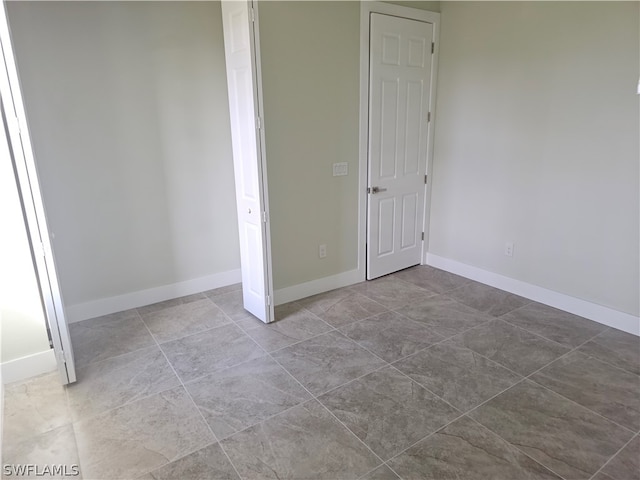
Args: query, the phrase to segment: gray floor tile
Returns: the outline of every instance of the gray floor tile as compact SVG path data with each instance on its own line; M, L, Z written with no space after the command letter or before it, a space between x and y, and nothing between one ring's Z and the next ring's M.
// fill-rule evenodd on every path
M202 293L208 297L211 298L219 296L225 294L238 291L242 291L242 283L238 283L229 285L210 290L203 292Z
M253 359L267 355L261 348L234 324L227 325L162 344L161 347L176 372L183 382L188 382L208 374Z
M94 417L74 423L79 454L84 476L89 479L135 478L207 445L216 440L183 388L179 388L163 392Z
M382 465L366 475L360 478L363 480L401 480L390 468L385 465Z
M387 311L388 309L373 299L367 297L348 288L344 288L317 295L298 301L299 304L321 318L329 324L335 327L339 327Z
M71 423L37 435L17 441L8 442L5 437L2 455L3 473L3 478L89 478L80 467L77 447L73 429ZM37 466L41 473L46 466L61 465L65 470L53 475L39 475L35 472L31 475L20 475L14 470L11 475L7 475L6 465L15 467L29 465ZM80 475L72 475L76 472L80 472Z
M243 302L242 289L238 290L233 290L227 293L210 296L209 297L221 310L233 320L238 320L252 316L248 311L244 309Z
M423 265L378 279L276 307L276 322L265 326L242 308L242 285L238 284L71 325L79 382L63 388L54 374L6 387L3 446L4 462L79 465L86 479L239 478L343 478L383 480L443 478L500 480L555 478L550 469L570 479L639 480L640 431L640 338L595 323ZM484 423L484 427L467 417L442 427L459 413L453 406ZM320 395L332 413L312 395ZM385 464L370 448L389 459ZM580 352L562 356L577 345ZM531 381L519 376L534 373Z
M613 478L607 475L602 472L598 472L595 476L593 476L591 480L618 480Z
M384 362L353 342L337 332L334 331L285 348L274 353L273 357L312 393L318 395L383 366Z
M360 293L381 304L389 309L397 309L410 303L420 301L435 295L432 291L426 290L411 283L392 276L387 276L371 281L364 282L351 287L352 291Z
M578 352L574 352L558 360L531 377L535 381L576 402L626 427L636 431L640 431L640 377Z
M503 320L549 339L568 346L577 347L607 328L606 326L572 314L535 302L533 302L501 317Z
M205 298L169 307L142 315L143 320L159 344L230 323L232 322L212 300Z
M196 293L196 294L180 297L163 301L137 308L138 313L142 316L143 315L159 311L167 308L189 303L207 298L204 293Z
M17 442L22 439L46 432L61 426L71 423L71 415L67 405L67 396L59 375L55 373L42 375L22 382L5 385L4 400L3 435L5 441Z
M425 325L406 318L394 312L388 312L342 327L339 331L388 362L392 362L417 352L436 342L443 340L444 338Z
M232 480L240 478L217 442L193 453L172 462L154 471L149 474L150 478L156 480Z
M422 323L428 326L438 333L446 337L449 337L494 319L492 317L460 303L449 297L442 295L438 295L433 297L409 304L397 310L397 312L409 318Z
M530 300L524 298L477 282L470 282L461 287L448 293L449 296L466 305L493 316L497 317L530 303Z
M386 367L319 397L318 400L322 403L381 458L387 460L457 417L460 413L401 373L391 367Z
M462 411L467 411L516 383L522 378L518 375L468 349L444 343L434 346L398 362L394 366L417 382L424 386Z
M581 352L625 369L636 374L640 375L640 337L614 329L607 329L607 330L588 342L579 349Z
M311 400L220 442L243 479L294 479L351 479L359 477L372 470L381 463L358 439L334 418L327 410L314 400Z
M272 359L264 357L235 366L207 376L186 385L188 391L216 436L221 439L255 424L267 418L310 399L309 393Z
M69 325L75 360L77 367L154 345L156 343L141 319L136 310L129 310L124 312L117 313L75 323Z
M469 418L463 417L420 442L392 460L388 463L403 479L441 480L445 479L468 480L508 480L561 479L556 475Z
M640 480L640 436L636 436L629 444L624 447L622 451L617 454L602 470L602 472L615 480Z
M77 370L78 381L67 387L69 405L74 421L101 413L124 404L180 385L180 381L169 364L158 346L154 346L126 354L82 367Z
M495 320L489 324L485 324L456 336L451 340L454 344L468 348L522 375L528 375L568 352L570 348L540 337L520 328L499 320Z
M275 308L276 321L266 324L255 318L247 318L236 323L252 338L267 351L271 352L292 344L332 330L332 327L308 311L296 304L288 304Z
M351 288L346 287L332 290L315 295L310 296L296 301L296 303L317 315L322 313L332 308L337 303L353 294Z
M425 265L409 268L393 274L393 276L416 285L430 291L437 293L444 293L462 286L470 282L470 280L460 276L432 267Z
M565 478L588 478L592 475L632 437L632 433L594 413L530 381L524 381L486 403L469 414L475 419L544 465Z

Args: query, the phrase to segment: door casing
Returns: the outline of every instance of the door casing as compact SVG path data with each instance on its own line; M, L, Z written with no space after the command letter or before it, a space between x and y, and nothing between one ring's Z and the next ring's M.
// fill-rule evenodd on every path
M432 178L433 143L435 119L435 98L438 62L440 13L378 2L361 2L360 48L360 112L359 145L358 244L358 268L362 281L366 279L367 218L368 156L369 102L370 14L377 13L426 22L433 24L434 52L432 56L432 64L429 97L429 109L431 116L431 121L428 129L427 148L427 181L425 198L423 232L425 232L421 258L421 264L425 263L428 246L430 205Z

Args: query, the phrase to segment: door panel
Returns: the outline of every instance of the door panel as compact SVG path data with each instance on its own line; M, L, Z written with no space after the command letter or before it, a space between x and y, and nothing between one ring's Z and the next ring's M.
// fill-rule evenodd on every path
M417 228L418 220L417 216L418 210L418 195L414 193L403 196L402 213L400 217L402 222L401 229L402 233L401 250L405 250L409 248L414 248L417 243Z
M12 161L19 186L21 201L36 273L45 315L50 343L53 347L62 384L68 384L76 381L76 373L72 345L57 274L54 256L32 147L11 40L4 1L0 7L0 48L4 68L0 68L0 88L2 116Z
M232 141L240 247L244 308L266 324L274 319L272 296L271 259L269 248L268 208L265 190L266 174L264 167L264 152L260 132L259 76L257 72L259 59L254 39L254 22L251 13L254 6L246 1L222 1L222 10Z
M421 258L425 192L426 188L424 180L427 167L428 110L431 72L433 24L375 13L371 13L369 85L369 133L368 184L370 188L367 202L368 220L367 279L372 279L420 263Z
M379 214L378 253L379 256L390 255L394 250L394 236L388 233L393 231L395 220L395 198L388 198L378 202Z

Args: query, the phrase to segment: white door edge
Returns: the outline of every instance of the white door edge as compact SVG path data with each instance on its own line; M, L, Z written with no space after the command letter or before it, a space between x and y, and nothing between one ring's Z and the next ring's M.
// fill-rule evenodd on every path
M250 5L253 9L254 13L253 30L253 41L257 96L257 104L259 116L263 119L259 137L259 148L260 152L259 156L261 164L261 176L263 203L266 214L266 220L264 223L265 253L265 278L266 290L270 300L268 307L268 323L275 320L275 298L273 284L270 224L270 216L266 154L266 146L264 120L264 115L261 60L259 24L258 0L251 0Z
M71 340L55 266L55 262L35 163L12 45L4 0L0 12L0 44L3 66L0 70L0 90L14 163L18 182L20 187L20 195L39 287L50 340L55 353L59 372L63 385L77 381Z
M366 280L367 243L368 161L369 99L369 59L370 13L378 13L431 23L433 24L433 37L435 45L432 61L431 78L429 97L429 109L431 113L431 121L428 131L427 183L426 187L423 229L424 237L422 248L421 261L423 265L428 249L430 206L432 183L433 142L434 135L435 106L435 97L438 65L440 22L440 13L435 12L379 2L361 2L360 23L360 94L359 123L358 224L358 269L361 280Z

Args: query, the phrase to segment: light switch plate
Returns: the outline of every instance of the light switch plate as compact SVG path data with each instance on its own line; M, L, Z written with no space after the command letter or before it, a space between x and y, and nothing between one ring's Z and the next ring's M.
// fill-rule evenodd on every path
M333 166L333 176L344 176L348 175L348 163L344 162L345 163L334 163Z

